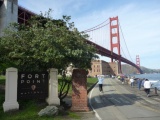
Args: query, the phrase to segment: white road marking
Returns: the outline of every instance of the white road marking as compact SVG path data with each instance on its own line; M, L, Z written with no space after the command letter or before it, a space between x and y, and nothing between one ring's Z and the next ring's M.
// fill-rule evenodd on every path
M91 96L94 89L96 85L95 85L93 89L91 91L89 98L89 103L91 107L95 113L95 117L96 116L98 120L102 120L102 119L97 112L93 107L91 103Z

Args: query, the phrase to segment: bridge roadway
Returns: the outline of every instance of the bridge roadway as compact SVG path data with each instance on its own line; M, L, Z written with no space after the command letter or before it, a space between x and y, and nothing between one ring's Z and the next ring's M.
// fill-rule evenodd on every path
M88 118L88 120L135 120L160 120L160 96L155 96L153 90L151 90L151 94L152 96L148 98L144 92L145 91L137 91L139 90L135 87L136 88L132 88L128 85L122 85L121 82L115 79L114 79L109 78L105 79L103 88L104 92L105 93L100 93L97 85L93 88L89 95L89 103L95 113L96 118Z

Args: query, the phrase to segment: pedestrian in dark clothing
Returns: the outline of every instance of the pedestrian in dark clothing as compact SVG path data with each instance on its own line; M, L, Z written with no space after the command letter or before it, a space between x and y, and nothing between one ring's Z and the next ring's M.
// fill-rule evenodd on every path
M122 84L124 84L124 80L125 80L123 76L121 79Z
M145 78L142 79L141 87L144 87Z
M137 81L137 86L140 91L141 88L142 80L138 78Z

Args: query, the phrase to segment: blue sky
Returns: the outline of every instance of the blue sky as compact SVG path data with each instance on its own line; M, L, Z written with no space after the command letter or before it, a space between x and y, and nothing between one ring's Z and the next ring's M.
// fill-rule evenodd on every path
M44 14L50 7L53 11L51 16L55 19L61 19L63 15L71 16L71 21L74 22L79 31L85 30L95 26L101 23L111 17L119 16L118 17L128 49L131 57L133 61L131 62L136 62L136 55L140 55L140 65L149 68L156 69L160 69L160 0L37 0L22 0L18 0L18 4L23 7L29 10L38 14L39 14L41 10ZM110 59L103 57L100 58L109 62L110 62ZM120 38L122 45L124 44L124 39ZM122 46L123 51L127 51L127 49ZM131 60L130 58L127 59Z

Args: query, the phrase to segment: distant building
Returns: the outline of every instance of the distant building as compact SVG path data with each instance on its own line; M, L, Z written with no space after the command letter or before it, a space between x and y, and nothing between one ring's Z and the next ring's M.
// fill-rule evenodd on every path
M89 70L88 76L92 76L93 77L100 74L107 75L117 75L118 73L118 66L116 62L114 62L112 63L101 60L93 60L92 63L91 70Z
M93 60L92 63L91 70L89 70L88 76L96 77L94 76L102 74L105 75L118 75L118 64L115 62L111 63L113 62L108 62L101 60ZM64 72L65 72L66 76L72 76L72 73L74 68L72 64L70 64Z

